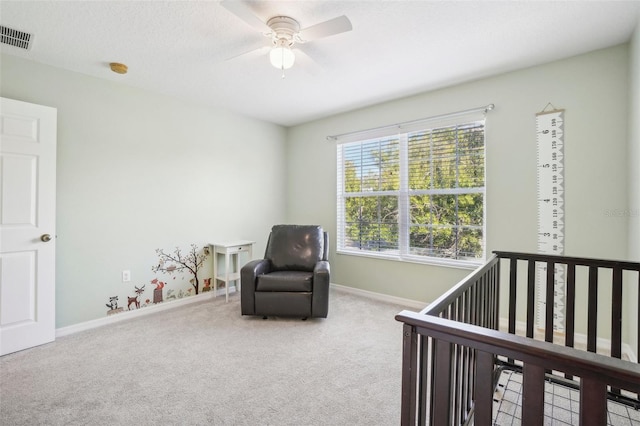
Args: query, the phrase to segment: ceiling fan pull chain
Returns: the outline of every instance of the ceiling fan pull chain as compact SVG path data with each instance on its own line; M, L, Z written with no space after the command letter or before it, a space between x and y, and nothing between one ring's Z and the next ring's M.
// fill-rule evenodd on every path
M281 78L284 79L285 79L285 76L284 55L281 55L281 69L282 73Z

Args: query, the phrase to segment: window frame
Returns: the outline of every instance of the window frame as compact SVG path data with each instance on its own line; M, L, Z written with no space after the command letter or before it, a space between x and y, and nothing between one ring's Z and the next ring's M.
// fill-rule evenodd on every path
M469 269L473 269L485 262L486 256L486 150L486 126L485 115L480 116L458 117L453 121L449 120L444 122L424 124L420 127L414 126L410 129L383 135L369 135L365 137L347 139L338 143L336 152L337 159L337 254L351 255L389 260ZM410 239L410 230L411 224L409 198L414 195L459 195L462 194L482 194L482 223L480 227L482 234L481 246L483 251L479 258L467 259L459 259L415 254L411 254ZM413 190L408 187L409 164L408 141L410 136L422 132L433 132L434 130L451 127L464 127L476 123L481 123L483 135L482 153L483 157L483 186L459 187L459 182L456 176L455 188L437 188ZM398 197L398 218L397 222L398 236L398 250L376 251L355 248L345 247L346 235L346 199L352 197L374 197L383 195ZM345 179L345 160L344 151L345 147L388 139L393 136L399 139L399 150L400 186L398 190L355 192L346 192L344 187ZM456 162L459 157L456 152ZM432 226L433 222L425 225ZM461 226L454 223L454 227Z

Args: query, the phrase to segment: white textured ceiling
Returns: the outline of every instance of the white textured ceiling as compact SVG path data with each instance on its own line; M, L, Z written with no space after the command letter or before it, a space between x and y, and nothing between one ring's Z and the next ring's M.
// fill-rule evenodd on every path
M326 1L317 0L245 2L263 22L276 15L286 15L297 19L303 28L344 14L352 21L352 31L300 45L312 62L299 55L296 63L283 80L280 71L270 66L266 53L229 58L269 43L268 39L215 1L1 1L0 5L0 24L34 34L33 46L28 52L2 44L1 52L66 69L227 109L248 116L287 126L294 125L353 109L486 76L530 66L626 42L637 24L640 13L640 1ZM119 75L111 72L107 64L114 61L128 64L129 74Z

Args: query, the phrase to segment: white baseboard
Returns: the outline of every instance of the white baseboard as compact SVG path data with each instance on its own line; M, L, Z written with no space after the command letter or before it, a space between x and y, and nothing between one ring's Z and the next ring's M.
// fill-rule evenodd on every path
M370 298L377 300L396 304L406 306L406 307L420 310L427 306L429 303L413 300L369 291L352 287L345 286L333 283L330 283L331 287L338 289L338 290L357 295Z
M629 344L623 343L622 346L622 356L626 355L630 361L634 363L638 363L638 360L637 355L633 350Z
M139 317L186 305L203 301L219 296L225 297L225 290L224 289L218 289L215 297L213 291L193 296L153 305L108 316L56 329L56 337L66 336L72 334ZM382 294L340 285L331 283L331 286L343 291L361 296L406 306L411 308L422 309L427 303ZM236 292L235 286L229 288L229 293L232 294Z
M126 311L117 314L80 323L69 326L56 329L56 338L88 330L106 325L139 317L190 304L204 301L219 296L225 297L225 293L224 289L218 289L215 295L213 291L208 292L171 301L167 301L157 304L134 310ZM235 293L235 287L230 287L229 292L231 294Z

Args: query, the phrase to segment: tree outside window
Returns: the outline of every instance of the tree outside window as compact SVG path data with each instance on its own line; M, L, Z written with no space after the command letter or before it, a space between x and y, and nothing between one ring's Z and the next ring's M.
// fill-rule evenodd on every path
M461 261L477 261L484 258L484 215L485 173L484 120L430 129L387 137L342 144L338 146L338 180L341 184L338 189L338 251L380 254L393 256L449 259Z

